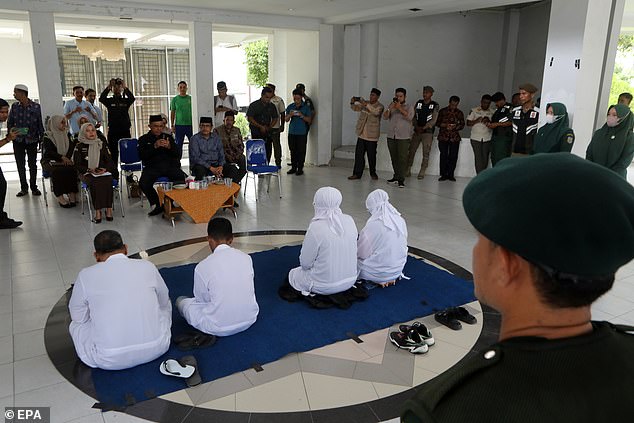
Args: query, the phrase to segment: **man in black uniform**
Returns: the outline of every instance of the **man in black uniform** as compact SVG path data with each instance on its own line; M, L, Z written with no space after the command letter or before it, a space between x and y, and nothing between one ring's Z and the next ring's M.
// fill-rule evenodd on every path
M273 143L272 130L279 118L279 113L276 107L271 101L274 94L270 87L264 87L261 92L261 98L251 103L248 108L246 115L249 123L252 139L261 139L265 141L267 163L270 162L273 148Z
M492 95L492 100L495 104L497 108L492 117L491 122L486 125L493 130L491 158L492 166L494 166L501 160L510 156L513 134L511 126L512 108L514 107L506 101L504 94L499 91Z
M430 86L423 86L423 98L418 100L415 106L414 129L414 135L412 136L409 148L407 172L405 176L411 176L411 169L418 146L422 143L422 160L420 169L418 175L418 179L423 179L428 165L433 138L434 131L439 110L439 104L431 99L435 90Z
M13 229L23 224L21 221L16 221L8 217L7 213L4 211L4 207L7 190L7 182L4 176L1 167L0 170L0 229ZM9 105L7 101L0 98L0 125L8 120L9 109ZM0 140L0 148L17 138L18 134L17 128L8 130L5 138Z
M147 215L154 216L163 213L163 207L159 205L159 201L158 194L152 186L159 177L166 177L175 184L180 184L184 183L185 175L181 169L180 160L180 152L172 135L163 133L164 125L161 115L151 115L149 125L150 131L139 138L138 151L144 166L141 177L139 182L139 186L147 198L150 205L155 207Z
M521 105L512 110L512 129L513 133L512 146L512 155L525 156L531 153L534 139L538 129L539 113L535 108L533 100L534 95L537 91L536 87L529 82L520 86L519 96Z
M107 109L108 113L107 118L108 123L107 134L108 146L115 164L119 161L119 148L118 143L121 138L131 138L130 125L129 108L135 102L135 98L123 80L119 78L115 79L113 78L100 95L99 100ZM109 92L113 92L113 96L109 97Z
M503 422L578 423L631 421L634 414L634 328L591 321L591 304L612 287L616 271L634 257L634 188L616 174L600 166L568 153L554 153L507 159L473 179L464 191L463 206L467 216L479 234L473 253L473 272L476 298L501 312L500 341L420 387L415 397L406 402L402 422Z

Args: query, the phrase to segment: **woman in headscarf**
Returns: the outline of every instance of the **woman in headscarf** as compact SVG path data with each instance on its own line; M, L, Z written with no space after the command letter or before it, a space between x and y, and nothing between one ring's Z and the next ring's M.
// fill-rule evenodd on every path
M79 173L82 180L87 183L95 210L94 223L101 223L102 217L102 209L106 209L106 220L113 221L112 209L113 201L113 179L118 179L118 175L116 167L108 149L107 143L98 137L96 127L91 123L84 123L81 127L78 136L78 142L73 156L76 168Z
M567 110L565 105L561 103L551 103L547 105L545 118L546 124L539 129L534 142L532 154L543 153L570 152L573 146L575 138L574 132L569 126L569 120Z
M357 278L357 228L351 216L343 214L340 208L342 196L339 190L331 187L321 187L315 194L313 203L315 214L310 223L303 242L299 259L301 266L290 270L288 280L291 286L305 296L313 294L331 295L348 290L353 286Z
M625 179L627 175L627 168L631 164L634 157L634 134L632 131L634 124L634 117L630 109L624 105L614 105L609 108L606 123L599 129L594 134L586 152L586 159L608 168L612 170Z
M407 243L407 229L406 224L400 213L390 204L388 195L383 189L377 189L370 193L366 200L366 207L371 216L360 233L357 245L357 251L359 275L359 279L384 286L394 284L401 275L407 259L408 248Z
M61 115L54 115L47 121L47 130L43 138L41 166L44 170L50 173L54 194L57 198L59 205L64 208L70 208L76 206L78 189L77 175L72 158L76 143L72 138L68 130L68 123L66 118Z

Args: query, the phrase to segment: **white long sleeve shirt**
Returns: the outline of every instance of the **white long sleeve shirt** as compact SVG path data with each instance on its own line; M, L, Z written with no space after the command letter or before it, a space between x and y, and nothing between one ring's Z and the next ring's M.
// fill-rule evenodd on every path
M359 235L357 256L358 255L359 278L374 282L381 283L387 282L395 279L401 275L407 259L408 248L407 245L407 235L387 228L381 221L376 220L368 222Z
M163 354L169 347L171 335L171 306L168 290L156 267L150 262L128 258L123 254L114 254L105 261L83 269L78 275L69 304L69 309L72 320L69 329L79 356L88 366L106 369L123 369L152 360Z
M197 265L194 272L194 298L185 299L180 307L183 315L190 324L203 332L219 336L228 336L245 330L256 321L259 311L259 307L255 297L253 264L250 255L222 243L206 258Z

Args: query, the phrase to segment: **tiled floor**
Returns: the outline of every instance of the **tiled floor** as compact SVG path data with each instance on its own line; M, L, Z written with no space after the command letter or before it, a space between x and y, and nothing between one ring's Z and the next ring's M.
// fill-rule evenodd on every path
M177 221L175 228L160 218L148 218L136 202L126 204L126 218L115 213L115 221L94 225L76 209L61 209L52 201L47 209L41 197L14 198L17 184L11 181L7 198L9 215L25 222L21 229L0 233L0 283L0 406L23 405L52 406L53 422L137 422L143 420L117 412L101 413L92 407L95 401L66 381L52 365L44 349L43 330L49 313L81 268L93 263L91 240L99 230L114 228L122 233L131 253L142 251L173 242L205 236L205 225L196 225L184 220ZM480 334L481 326L453 332L436 325L433 319L425 318L438 342L426 356L415 357L389 347L385 342L387 330L362 337L364 344L347 341L302 354L293 354L267 366L263 375L247 371L201 387L171 394L167 399L176 403L220 410L287 411L318 410L391 396L408 387L422 383L448 368L467 353ZM468 180L441 183L431 176L421 181L409 178L406 189L398 189L385 184L386 174L380 174L381 180L347 181L350 168L338 167L307 168L304 176L282 177L284 197L279 200L276 184L256 202L250 185L246 199L240 197L239 215L233 226L236 232L271 230L305 230L312 214L312 196L319 186L332 185L343 191L343 211L352 215L360 229L367 218L364 202L367 193L377 187L384 188L408 222L409 244L445 258L467 269L471 270L471 249L476 237L462 210L460 196ZM634 262L620 270L614 289L593 307L593 318L634 324ZM153 258L161 266L200 260L207 252L199 245L191 245L161 253ZM275 237L240 239L237 245L247 252L261 250L276 245L301 242L301 236ZM362 421L367 409L353 406L348 414ZM367 421L394 417L386 412L376 413ZM472 303L474 313L479 312L477 303Z

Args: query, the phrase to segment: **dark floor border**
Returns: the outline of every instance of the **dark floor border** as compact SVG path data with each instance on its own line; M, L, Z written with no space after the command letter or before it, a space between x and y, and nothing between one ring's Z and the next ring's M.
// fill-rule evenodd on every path
M398 417L403 403L417 392L422 384L392 396L360 404L330 409L300 412L268 413L234 412L199 408L156 398L138 403L120 411L147 420L158 423L190 423L209 422L238 423L323 423L352 421L366 423L383 421ZM48 317L44 332L44 341L47 352L53 364L67 380L92 398L97 397L92 378L92 370L78 359L68 329L70 322L68 307L71 292L67 292L56 303ZM458 365L486 347L496 342L499 331L500 318L498 313L489 307L483 305L483 330L470 352L455 365ZM472 280L471 272L446 259L415 247L409 246L409 252L432 262L446 269L457 276L466 280ZM206 241L206 236L167 244L130 255L131 258L141 258L142 252L150 256L176 248ZM269 231L255 231L236 233L234 237L273 235L305 235L305 230L271 230ZM99 408L99 404L95 404L95 408Z

